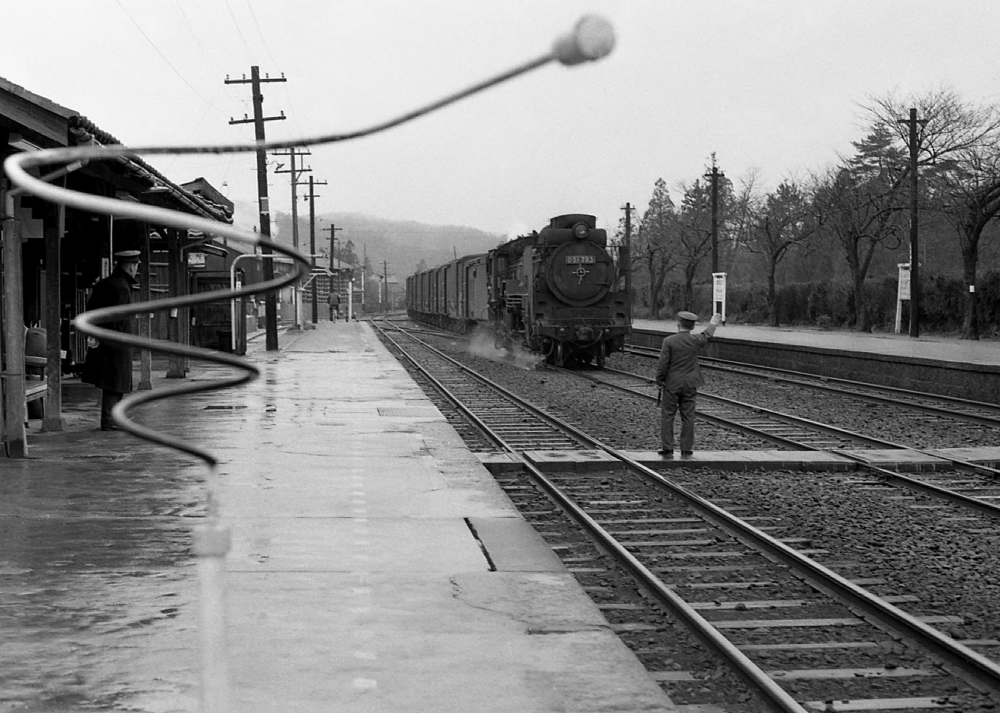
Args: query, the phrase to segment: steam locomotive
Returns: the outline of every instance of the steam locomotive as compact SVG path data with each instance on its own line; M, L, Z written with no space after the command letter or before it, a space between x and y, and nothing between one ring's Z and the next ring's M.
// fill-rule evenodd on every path
M508 348L518 345L543 357L547 363L559 366L593 363L603 368L607 356L622 349L631 328L629 257L627 246L608 246L606 229L597 228L595 216L584 214L570 214L553 217L547 227L498 246L487 253L463 257L407 278L407 312L412 319L453 331L466 332L478 327L491 330L497 346Z

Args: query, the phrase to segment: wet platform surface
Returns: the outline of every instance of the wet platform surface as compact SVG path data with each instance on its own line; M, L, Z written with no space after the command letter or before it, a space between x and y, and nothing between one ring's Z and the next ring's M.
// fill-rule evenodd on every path
M321 322L316 330L282 335L282 351L250 355L264 373L250 386L178 398L142 408L135 418L208 447L221 461L214 475L224 524L232 532L226 591L233 711L667 711L676 709L611 630L604 618L535 532L526 525L479 461L365 325ZM204 518L208 471L201 463L122 433L97 431L96 389L67 383L66 432L29 434L29 460L0 460L0 711L132 710L156 713L199 709L198 577L190 530ZM211 379L214 367L194 364L189 379Z

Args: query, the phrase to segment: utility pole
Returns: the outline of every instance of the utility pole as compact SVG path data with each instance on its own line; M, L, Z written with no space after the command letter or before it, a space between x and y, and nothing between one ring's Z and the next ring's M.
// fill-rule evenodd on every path
M716 154L713 152L711 156L712 160L711 170L705 174L705 178L710 180L711 184L711 235L712 257L712 273L719 273L718 258L718 193L719 179L725 177L724 173L718 170L716 163Z
M624 285L626 296L627 315L630 325L632 320L632 292L631 269L631 221L632 205L627 201L624 207L625 213L625 230L623 238L623 244L619 251L619 267L624 275Z
M310 202L310 254L312 270L311 289L312 317L312 323L316 324L318 320L317 286L315 278L316 258L315 233L315 198L319 196L314 191L315 185L327 185L327 181L317 181L310 175L308 180L309 190L309 195L303 197Z
M382 311L387 312L389 305L388 284L388 280L387 263L384 259L383 264L383 290L385 309Z
M928 120L917 120L917 109L911 107L908 119L898 119L898 123L907 124L909 129L908 143L909 147L910 169L910 288L909 337L915 338L920 336L919 320L920 312L920 299L921 293L919 272L918 229L918 163L919 143L917 126L926 124Z
M362 313L365 312L364 308L367 303L365 288L366 288L366 278L365 271L368 265L369 265L367 251L367 245L363 244L363 259L361 272L362 304Z
M290 156L290 169L283 170L284 164L279 164L274 173L289 173L291 181L291 203L293 247L298 251L299 245L297 205L297 188L301 174L305 172L311 172L312 168L296 168L296 156L307 156L312 154L308 150L302 151L293 147L285 151L273 151L272 156ZM299 329L299 304L294 304L294 327Z
M267 74L263 80L259 75L259 67L255 65L251 67L251 77L249 81L244 74L241 80L230 80L227 75L225 84L252 84L252 92L254 116L252 120L245 116L243 120L230 119L229 124L254 123L255 137L258 147L256 151L259 206L260 233L266 239L270 239L270 216L267 186L266 159L266 150L262 147L265 141L264 121L285 120L283 110L278 117L264 117L262 111L263 97L260 91L260 84L267 82L286 82L284 75L279 78L270 78ZM271 351L278 351L277 324L277 305L275 292L269 292L265 297L266 350ZM273 260L265 258L261 261L264 281L274 280ZM263 246L262 255L271 255L273 250L268 246Z
M335 226L332 222L331 225L324 229L330 231L330 267L329 288L330 292L339 291L340 283L339 272L335 267L336 232L344 229ZM350 320L350 313L347 318Z
M331 223L329 227L322 229L330 231L330 271L332 275L335 269L335 265L334 261L335 257L335 243L336 239L335 232L344 230L340 228L335 227L335 224Z

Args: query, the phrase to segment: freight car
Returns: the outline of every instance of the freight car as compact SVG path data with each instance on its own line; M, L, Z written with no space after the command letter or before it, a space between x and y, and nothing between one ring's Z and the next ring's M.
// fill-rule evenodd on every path
M629 260L627 246L608 246L606 230L597 228L595 216L584 214L557 215L544 229L509 241L484 254L466 256L407 278L407 311L412 319L453 331L466 332L477 327L490 330L497 345L508 348L518 345L544 357L547 363L559 366L593 362L602 368L608 355L623 348L625 338L631 331Z

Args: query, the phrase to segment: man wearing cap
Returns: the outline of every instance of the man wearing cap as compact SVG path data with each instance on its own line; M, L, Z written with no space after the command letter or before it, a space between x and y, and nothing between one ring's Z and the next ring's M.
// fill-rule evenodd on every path
M674 450L674 416L680 411L681 425L680 445L682 458L693 454L694 432L694 419L697 389L703 382L698 362L698 353L715 333L717 326L721 321L721 315L714 315L705 329L696 335L691 333L699 317L692 312L682 311L677 314L678 332L667 337L663 341L656 371L656 382L661 390L661 446L659 454L672 459Z
M132 391L132 356L131 347L107 343L100 343L88 351L81 380L94 385L102 390L101 410L101 431L116 430L111 417L112 408L123 398L124 394ZM95 284L86 306L87 311L108 307L130 304L132 300L132 288L138 285L137 275L140 255L139 250L127 250L114 253L115 266L111 274ZM126 333L130 332L130 316L99 323L99 327Z

